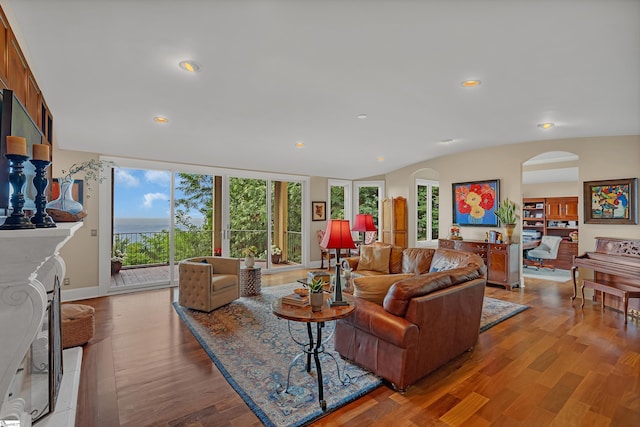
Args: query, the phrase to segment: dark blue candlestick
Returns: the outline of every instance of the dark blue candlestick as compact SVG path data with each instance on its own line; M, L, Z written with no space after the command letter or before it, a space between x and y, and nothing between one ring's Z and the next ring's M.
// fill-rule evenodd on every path
M22 191L27 178L23 172L23 162L27 160L28 156L13 154L5 154L5 156L11 163L11 171L9 175L9 181L13 189L13 193L10 200L13 211L11 215L7 217L4 223L0 228L2 230L28 229L37 227L29 221L24 214L23 209L25 200Z
M48 184L48 180L45 173L47 168L51 162L46 160L35 160L33 159L29 161L35 166L35 176L33 180L34 185L37 191L37 194L35 199L36 211L35 215L31 218L31 222L38 228L49 228L56 227L56 225L52 218L46 212L45 207L47 202L45 194L45 190Z

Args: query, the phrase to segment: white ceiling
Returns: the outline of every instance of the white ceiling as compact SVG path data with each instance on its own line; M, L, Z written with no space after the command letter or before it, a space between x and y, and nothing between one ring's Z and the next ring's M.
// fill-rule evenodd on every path
M640 134L640 0L583 0L315 1L1 0L54 117L56 140L61 148L148 159L350 179L377 175L434 157L477 148L528 141L592 136ZM191 58L201 65L201 72L190 75L178 68L178 61ZM462 89L460 81L471 78L483 81L478 88ZM156 115L168 116L170 123L160 126L151 120ZM549 121L557 124L546 132L535 125ZM305 148L295 149L295 142L304 140Z

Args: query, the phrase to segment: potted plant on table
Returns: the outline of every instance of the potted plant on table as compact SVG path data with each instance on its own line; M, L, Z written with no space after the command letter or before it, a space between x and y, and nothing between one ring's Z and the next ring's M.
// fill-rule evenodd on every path
M272 245L271 248L271 259L273 264L278 264L281 262L281 258L282 250L276 245Z
M317 312L322 310L322 306L324 301L323 292L324 280L320 277L318 277L313 279L308 285L309 291L310 302L313 312Z
M510 243L512 238L513 232L517 222L516 207L515 203L511 201L507 198L503 202L499 204L498 208L494 211L496 216L505 228L506 233L508 241L505 243Z
M245 259L244 261L247 268L253 268L255 263L255 257L258 251L258 248L254 245L247 247L242 250L242 254L244 255Z
M117 249L116 249L111 259L111 273L112 275L117 274L119 273L122 267L122 265L126 257L126 253L123 252Z

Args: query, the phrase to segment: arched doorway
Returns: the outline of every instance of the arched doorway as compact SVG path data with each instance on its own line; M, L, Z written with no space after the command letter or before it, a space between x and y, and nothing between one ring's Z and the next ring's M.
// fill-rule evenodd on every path
M561 151L552 151L539 154L522 163L522 235L523 257L523 278L525 282L527 277L541 278L557 282L564 282L570 279L570 272L573 256L578 254L578 242L580 220L578 207L581 190L579 179L579 157L573 153ZM554 236L562 238L557 252L552 259L543 259L541 268L539 259L534 260L527 256L529 251L536 248L544 236Z

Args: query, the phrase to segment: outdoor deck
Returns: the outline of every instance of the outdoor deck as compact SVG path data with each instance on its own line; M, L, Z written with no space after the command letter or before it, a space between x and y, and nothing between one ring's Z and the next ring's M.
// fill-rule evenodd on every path
M163 266L139 267L134 267L124 268L118 273L111 276L111 288L125 288L129 286L134 286L162 282L168 283L169 279L169 265L161 265ZM290 267L297 264L282 263L282 264L272 264L272 270L282 269L286 267ZM256 261L256 265L262 268L266 268L266 262ZM177 277L178 273L176 264L176 276Z

